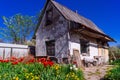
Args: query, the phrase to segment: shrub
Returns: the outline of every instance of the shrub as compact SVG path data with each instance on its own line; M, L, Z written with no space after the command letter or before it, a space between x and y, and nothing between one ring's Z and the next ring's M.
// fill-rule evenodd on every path
M112 65L120 65L120 59L118 59L110 63Z
M106 75L105 76L105 80L120 80L120 59L118 59L114 61L109 64L115 65L114 66L112 69L108 70Z
M105 77L105 80L120 80L120 65L116 65L114 68L108 71Z

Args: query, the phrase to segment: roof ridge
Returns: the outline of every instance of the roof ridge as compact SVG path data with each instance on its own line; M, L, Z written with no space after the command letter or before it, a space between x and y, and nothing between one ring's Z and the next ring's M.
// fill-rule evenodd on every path
M36 29L34 34L33 39L35 39L36 35L35 37L35 33L36 33L38 28L39 28L40 23L41 25L41 21L43 17L42 15L43 15L47 6L50 1L53 5L54 6L55 6L57 10L58 8L58 10L63 16L66 20L72 21L83 25L87 27L85 28L91 29L91 30L104 36L105 37L109 38L110 40L108 41L116 41L110 37L103 32L100 28L96 26L97 25L93 23L90 19L86 18L85 17L80 15L81 14L76 13L72 10L63 5L59 4L59 3L53 0L47 0L43 9L41 13L41 16L39 17L39 21Z
M58 7L62 7L63 8L62 11L65 9L67 9L68 12L69 12L69 14L72 13L73 15L72 16L76 17L77 20L74 19L71 19L71 21L74 21L78 23L81 23L82 24L85 23L84 25L85 25L85 26L93 29L93 26L94 26L94 30L97 30L99 32L103 34L106 34L101 29L97 27L97 25L95 24L90 19L86 18L81 15L77 13L76 13L74 11L63 5L62 5L55 1L51 1L58 8L60 10L60 8L58 8ZM70 16L67 15L65 15L66 17L69 20ZM86 25L87 23L90 23L90 25ZM62 12L62 14L64 15L63 13L65 12ZM82 21L80 22L80 21ZM84 22L82 23L82 22ZM91 26L91 25L93 25ZM66 13L65 13L66 14ZM69 18L68 17L69 17ZM82 19L81 19L82 18Z

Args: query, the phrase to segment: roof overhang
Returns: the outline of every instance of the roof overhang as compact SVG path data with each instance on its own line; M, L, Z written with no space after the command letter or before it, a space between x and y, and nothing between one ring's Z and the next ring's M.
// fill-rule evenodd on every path
M83 28L83 26L76 29L71 29L72 31L77 32L81 34L83 34L90 37L102 40L102 41L113 42L117 42L115 40L107 35L104 34L97 31L96 31L84 26Z

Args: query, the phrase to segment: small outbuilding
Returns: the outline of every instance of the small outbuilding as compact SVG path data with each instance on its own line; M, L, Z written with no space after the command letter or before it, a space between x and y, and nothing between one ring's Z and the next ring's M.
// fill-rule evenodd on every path
M88 60L91 59L91 60L96 58L102 57L104 63L108 62L109 58L108 53L109 55L108 49L109 47L108 42L114 41L114 39L113 39L107 35L93 23L93 22L86 18L71 10L64 6L53 0L47 0L45 5L41 13L41 16L40 16L38 25L35 32L34 39L36 39L36 56L39 57L43 57L48 56L52 57L57 58L57 59L59 63L64 61L65 60L69 61L71 59L77 60L76 61L78 65L81 61L81 60L89 58L88 59Z

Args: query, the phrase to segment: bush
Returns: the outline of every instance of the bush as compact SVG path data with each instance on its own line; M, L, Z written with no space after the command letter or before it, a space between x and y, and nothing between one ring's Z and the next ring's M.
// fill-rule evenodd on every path
M110 63L112 65L120 65L120 59L118 59Z
M105 77L105 80L120 80L120 65L116 65L114 68L108 71Z
M108 70L106 75L105 76L105 80L120 80L120 59L118 59L110 63L111 64L115 66L110 70Z

